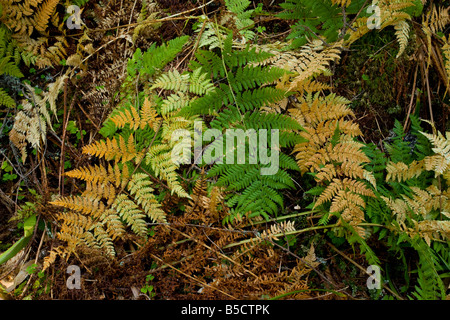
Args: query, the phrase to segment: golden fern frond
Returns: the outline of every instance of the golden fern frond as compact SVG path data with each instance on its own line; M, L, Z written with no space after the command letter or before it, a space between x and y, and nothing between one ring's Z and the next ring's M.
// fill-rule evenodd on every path
M344 161L343 163L337 166L337 172L342 176L346 176L355 179L366 179L366 175L365 174L366 170L364 170L360 162Z
M82 196L70 196L66 197L61 197L55 200L50 202L50 204L67 208L76 211L83 213L85 215L89 215L94 218L98 218L105 211L105 207L104 203L97 198L94 198Z
M425 191L417 187L410 187L414 194L410 197L403 195L402 196L404 200L412 210L416 214L420 214L425 220L428 214L433 210L437 210L441 208L441 206L445 205L447 201L446 197L441 194L441 191L434 186L430 186Z
M141 118L138 111L132 106L128 109L126 109L110 117L111 120L115 125L119 129L124 127L127 125L129 125L131 129L135 131L140 127L141 127Z
M438 130L437 134L430 134L422 132L421 133L433 144L434 148L431 149L437 154L439 154L448 159L450 159L450 132L447 132L445 138Z
M39 7L34 17L33 22L36 29L37 30L41 32L45 32L47 28L47 25L57 6L59 2L59 0L47 0Z
M155 108L155 104L153 102L150 98L146 97L144 101L143 105L141 109L141 129L144 129L146 125L149 125L154 131L158 130L158 129L160 118Z
M447 242L450 238L450 221L446 220L438 220L430 219L430 213L435 210L439 211L448 217L447 213L450 208L450 199L446 192L441 192L436 186L432 185L425 190L415 187L411 187L413 194L412 198L402 194L403 199L390 199L385 197L381 197L396 216L397 221L403 230L412 237L417 235L424 239L431 246L431 240L437 240L441 239ZM412 222L412 228L406 225L406 221ZM417 216L422 217L423 220L418 221ZM407 221L406 217L410 217Z
M303 81L314 75L322 73L326 71L331 62L340 59L341 47L343 43L342 41L334 43L330 46L324 48L323 41L316 39L300 48L300 56L298 57L297 64L292 71L297 73L291 84L290 90L298 87L298 83Z
M79 168L80 169L75 169L65 173L65 175L70 176L68 177L80 179L86 181L90 181L96 184L105 182L110 181L107 170L104 166L100 165L100 166L96 165L94 166L90 166Z
M332 160L340 162L346 162L365 163L369 163L370 160L361 148L363 147L363 144L355 142L344 141L346 142L340 142L333 147L333 152L330 156Z
M371 3L379 8L380 16L379 26L378 30L381 30L389 26L398 26L399 30L405 31L407 27L403 23L400 25L401 22L406 22L407 20L411 20L411 15L401 10L415 5L414 0L400 0L396 1L386 0L380 0ZM352 26L347 32L348 36L346 41L346 45L350 45L372 30L369 27L369 17L362 17L357 19ZM407 37L405 38L402 31L401 46L407 43Z
M388 162L386 168L387 173L386 177L386 181L396 181L401 182L410 179L418 177L423 171L423 165L424 165L423 161L418 161L414 160L413 162L407 165L405 163L401 162L396 163L392 162Z
M348 178L340 179L335 178L331 182L325 189L316 201L314 207L316 207L322 204L332 200L339 192L343 191L347 192L349 191L354 194L366 196L375 197L375 195L372 190L368 189L366 185L363 181L354 180Z
M297 120L302 125L306 124L311 126L317 124L322 121L338 119L346 116L350 116L354 117L354 113L347 107L350 101L335 94L330 94L323 98L318 91L317 93L313 95L309 93L298 98L298 102L294 104L294 108L289 109L290 116ZM327 110L326 113L322 111Z
M151 99L145 97L143 105L140 111L132 106L116 113L110 117L110 119L118 129L124 128L128 124L130 128L135 131L140 128L140 129L144 129L148 125L156 131L158 126L158 122L160 118Z
M440 154L435 154L437 155L429 156L423 159L424 167L426 170L430 171L434 171L436 177L439 175L444 174L449 171L450 168L449 159Z
M431 240L438 240L442 239L444 241L450 241L450 220L424 220L426 221L421 221L417 223L418 233L427 243L431 247Z
M69 227L80 228L87 230L88 230L92 227L93 223L93 221L91 217L74 212L68 211L70 212L65 212L57 214L57 219L59 220L63 220L65 224Z
M348 223L353 226L358 233L361 237L365 237L364 230L358 226L364 219L364 212L361 208L365 208L365 202L363 198L359 195L349 191L340 190L337 195L333 199L330 208L330 213L337 213L341 212L341 218Z
M316 175L314 177L317 182L324 181L332 181L337 175L337 173L335 165L328 163L321 167L317 170L317 171Z
M400 226L404 226L404 224L406 217L410 215L411 210L410 209L404 200L400 199L392 199L382 196L381 197L384 201L386 204L392 211L396 216L396 219Z
M293 89L301 93L306 92L306 93L310 93L327 90L332 89L330 88L332 87L327 84L311 79L307 79L303 81L299 81L296 83L296 87L291 89Z
M65 258L69 253L66 248L62 246L58 246L58 247L52 249L49 253L49 255L44 258L43 266L42 271L44 271L48 269L56 260L57 257Z
M95 142L89 145L83 147L82 151L84 154L88 154L103 158L106 160L112 160L114 159L117 164L121 159L123 163L139 157L142 155L142 152L137 152L135 143L133 135L131 134L126 142L122 135L120 135L111 139L101 140Z
M108 169L101 165L99 166L97 165L84 167L77 169L75 169L65 173L68 177L80 179L94 184L98 184L110 182L118 188L123 188L127 181L129 177L128 165L127 167L125 164L121 170L116 162L114 167L108 164Z
M94 183L90 181L86 181L86 188L84 192L83 190L82 196L101 199L104 198L107 200L107 205L109 205L114 201L116 194L116 189L113 184L107 182L105 183Z

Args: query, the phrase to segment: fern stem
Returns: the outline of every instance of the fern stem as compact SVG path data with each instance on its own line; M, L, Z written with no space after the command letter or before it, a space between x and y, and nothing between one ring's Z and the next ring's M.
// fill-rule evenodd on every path
M277 234L273 234L272 236L277 237L291 235L298 234L311 231L332 228L340 228L344 227L344 226L336 224L331 224L333 225L318 226L306 228L304 229L287 232ZM245 244L254 241L254 237L250 239L242 240L242 241L234 243L232 243L223 247L225 249ZM359 226L364 226L383 227L388 228L387 226L379 224L373 223L360 223ZM308 214L314 211L309 211L311 212L305 212L304 214ZM262 221L264 222L257 222L259 223L263 223L267 221ZM303 214L301 214L297 214L299 216ZM291 215L294 216L296 215Z
M275 237L285 236L307 232L316 230L332 228L337 227L341 227L336 224L332 224L334 225L321 226L317 226L293 231L276 234L271 235ZM233 247L238 246L251 242L255 240L255 238L251 238L251 239L242 240L242 241L234 243L232 243L223 247L225 249Z
M283 220L285 220L291 218L298 217L315 213L321 211L319 210L313 210L309 211L287 215L282 216L270 219L271 220L264 220L252 223L250 223L244 226L245 227L247 227L260 224L271 222L277 222Z

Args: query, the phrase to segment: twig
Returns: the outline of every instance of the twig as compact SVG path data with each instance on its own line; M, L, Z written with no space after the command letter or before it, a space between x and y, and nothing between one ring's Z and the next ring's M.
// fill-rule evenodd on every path
M417 77L419 64L417 64L414 76L413 90L412 90L410 103L409 106L408 111L404 125L403 130L405 131L409 121L410 114L411 112L414 99L415 96L416 84Z
M236 300L236 298L229 294L223 291L204 282L188 274L187 274L180 270L174 267L170 264L166 263L161 259L155 255L153 254L151 254L152 257L165 265L166 265L176 271L193 280L196 281L204 286L206 286L218 291L227 296L235 300Z

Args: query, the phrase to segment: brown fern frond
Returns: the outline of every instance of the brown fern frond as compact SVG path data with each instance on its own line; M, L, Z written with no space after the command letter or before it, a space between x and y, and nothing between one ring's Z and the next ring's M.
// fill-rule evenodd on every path
M428 26L429 26L433 33L437 33L437 32L445 30L445 28L450 22L450 9L449 7L445 8L443 7L437 6L433 3L425 17Z
M35 16L34 17L33 22L36 29L37 30L41 32L45 32L47 28L47 25L57 6L59 2L58 0L47 0L41 5L37 11Z

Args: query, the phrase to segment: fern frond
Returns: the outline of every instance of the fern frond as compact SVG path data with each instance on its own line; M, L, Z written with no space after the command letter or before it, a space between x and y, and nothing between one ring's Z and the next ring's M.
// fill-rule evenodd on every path
M404 20L402 20L395 24L394 27L396 31L395 33L398 41L400 45L400 48L398 53L396 57L397 58L401 56L405 50L407 46L409 37L410 26L408 22Z
M9 61L10 59L9 55L6 57L0 58L0 75L4 74L19 78L23 77L22 73L16 64L16 63Z
M420 176L423 171L424 165L423 161L418 161L414 160L413 162L407 165L402 162L395 163L393 162L389 162L386 167L387 174L386 181L397 181L399 182L411 179Z
M148 217L150 217L153 221L158 222L166 222L165 212L160 208L160 205L157 201L153 193L154 190L151 186L152 184L147 175L143 173L135 173L132 177L127 187L131 195L134 195L137 204L142 206Z
M168 90L172 90L178 92L186 92L189 87L189 81L190 77L189 74L181 74L175 69L163 74L157 79L155 81L153 85L150 89L152 90L158 88Z
M89 145L83 147L82 152L88 154L103 158L107 160L113 160L113 159L117 162L121 160L121 158L123 163L131 160L143 155L136 150L133 135L129 135L127 143L121 134L119 137L114 137L113 139L109 139L97 141Z
M145 156L146 164L150 164L156 176L166 180L169 187L172 193L176 193L178 196L190 198L189 194L183 188L178 181L178 176L176 172L178 166L173 162L172 153L172 149L167 145L155 145L150 148Z
M104 211L106 207L105 207L104 203L97 198L84 197L80 196L71 196L67 197L61 197L49 203L54 205L64 207L84 214L85 215L89 215L95 218L99 218Z
M119 215L131 228L133 232L140 236L145 237L147 233L147 228L145 220L144 221L145 216L136 204L131 200L130 200L126 194L119 194L111 207L111 208L117 211Z
M34 17L33 22L36 29L37 30L41 32L45 32L47 28L47 25L57 6L59 2L58 0L48 0L44 2L43 2L41 6L39 8L35 16Z
M16 104L14 100L7 92L2 89L4 88L0 88L0 105L3 105L10 109L14 108L16 105Z

